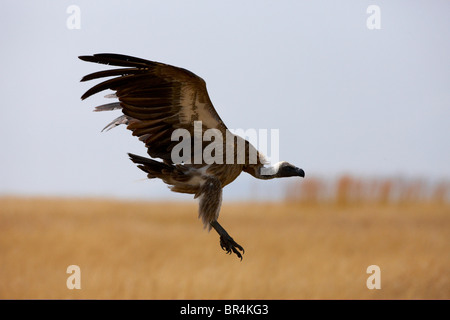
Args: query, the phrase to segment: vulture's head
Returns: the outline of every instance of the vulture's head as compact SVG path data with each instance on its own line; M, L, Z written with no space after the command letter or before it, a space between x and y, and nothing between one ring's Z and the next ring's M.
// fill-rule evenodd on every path
M294 176L305 177L305 173L303 169L297 167L285 161L279 163L278 170L276 177L280 178L281 177L292 177Z
M266 179L278 178L287 177L299 176L300 177L305 177L305 173L303 169L297 167L285 161L283 161L269 167L265 167L261 168L261 178Z

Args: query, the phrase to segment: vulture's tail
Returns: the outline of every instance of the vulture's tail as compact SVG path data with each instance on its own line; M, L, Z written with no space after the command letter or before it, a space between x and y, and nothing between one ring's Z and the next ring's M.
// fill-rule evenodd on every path
M134 154L128 153L130 160L137 164L139 168L148 174L147 176L149 179L156 178L161 178L166 177L172 173L174 168L173 166L164 163L140 156Z

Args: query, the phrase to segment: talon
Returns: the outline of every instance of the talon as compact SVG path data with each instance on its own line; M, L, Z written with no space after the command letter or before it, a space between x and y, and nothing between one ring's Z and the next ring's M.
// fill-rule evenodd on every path
M235 242L231 237L227 237L221 236L220 239L220 245L223 250L228 254L235 253L239 259L242 261L242 255L245 252L242 246ZM238 251L242 251L242 254L240 252Z
M220 245L223 251L224 250L228 254L234 253L235 254L242 260L242 255L245 252L242 246L241 246L233 240L233 239L217 221L218 220L210 221L210 225L216 230L220 237ZM238 251L242 251L242 254L240 252Z

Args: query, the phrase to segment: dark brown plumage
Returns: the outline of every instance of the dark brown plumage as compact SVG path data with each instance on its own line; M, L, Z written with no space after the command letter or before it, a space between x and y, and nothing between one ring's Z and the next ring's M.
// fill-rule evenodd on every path
M247 141L230 133L211 103L204 80L187 70L161 63L124 55L107 53L88 56L80 56L80 60L116 66L123 68L100 71L84 76L81 81L85 81L109 77L113 77L94 86L81 97L83 99L107 89L115 91L115 95L108 95L120 101L96 107L95 111L103 111L121 109L123 114L104 128L108 130L123 123L147 146L147 152L151 158L160 158L162 162L129 153L130 158L142 170L147 173L148 178L160 178L175 192L194 194L199 200L199 216L206 227L215 229L219 234L221 247L229 253L233 252L242 259L243 248L233 240L221 225L217 222L222 199L222 188L233 181L244 171L260 179L267 179L292 176L304 176L304 171L286 162L282 162L276 165L276 170L271 174L262 175L261 170L265 164L264 157ZM172 158L172 152L179 141L172 141L172 133L177 129L185 129L189 134L191 145L195 145L195 121L201 121L201 136L209 129L216 129L223 137L230 136L234 146L245 145L245 160L239 162L234 147L232 155L224 140L214 152L222 153L223 159L227 159L227 153L233 159L232 163L208 163L205 159L197 160L195 152L201 152L209 145L203 141L200 142L200 150L191 149L188 161L184 163L175 163ZM255 152L257 161L252 161L249 157L251 152Z

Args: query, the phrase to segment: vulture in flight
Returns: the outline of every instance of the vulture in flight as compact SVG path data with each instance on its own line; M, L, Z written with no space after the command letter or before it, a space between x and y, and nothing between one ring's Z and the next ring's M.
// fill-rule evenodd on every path
M104 128L108 130L120 124L125 124L132 134L144 142L150 158L129 154L130 159L144 171L149 179L159 178L175 192L193 194L195 198L199 198L199 217L208 230L214 228L220 236L220 247L229 254L234 253L242 260L243 247L236 242L218 222L219 213L222 200L222 189L237 178L243 171L259 179L267 179L296 176L304 177L304 171L284 161L270 166L263 156L250 142L230 132L216 111L209 97L204 80L190 71L174 66L125 55L105 53L78 57L84 61L122 67L92 73L83 77L81 81L113 77L94 86L82 95L81 100L107 89L115 91L105 97L117 98L119 102L113 102L96 107L95 111L121 110L123 114L114 120ZM204 157L207 147L212 157ZM209 140L204 138L209 129ZM186 148L180 149L181 142Z

